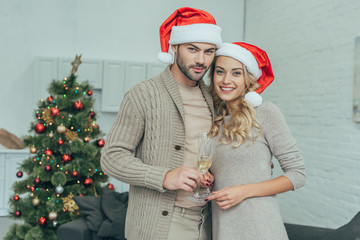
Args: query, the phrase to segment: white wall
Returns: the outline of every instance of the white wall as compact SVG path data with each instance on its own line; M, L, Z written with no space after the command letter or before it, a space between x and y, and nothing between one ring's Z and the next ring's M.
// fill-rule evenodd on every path
M360 1L322 0L315 1L309 0L298 1L294 0L285 1L281 0L252 0L246 2L246 23L245 40L250 43L257 44L267 51L272 63L276 81L264 92L264 98L277 104L282 110L303 154L307 170L307 183L304 188L294 192L286 193L279 197L282 211L285 221L296 223L336 228L346 223L360 210L360 124L352 123L352 105L354 70L354 49L355 37L360 35Z
M228 41L235 39L242 39L243 31L243 21L244 1L231 0L225 5L216 0L177 1L159 0L150 1L144 0L125 1L121 0L108 0L104 1L92 0L56 0L52 1L44 0L14 0L10 1L2 1L0 9L0 100L0 128L4 128L18 136L26 135L31 122L35 120L34 113L38 100L48 96L35 96L36 90L34 75L35 66L34 61L37 56L63 57L72 58L77 54L83 53L82 59L102 59L157 62L157 54L160 50L160 44L158 31L161 24L175 9L185 6L203 9L212 14L223 29L223 40ZM111 126L115 114L99 113L99 123L102 130L107 133ZM49 86L40 86L45 89ZM97 93L97 101L100 99Z

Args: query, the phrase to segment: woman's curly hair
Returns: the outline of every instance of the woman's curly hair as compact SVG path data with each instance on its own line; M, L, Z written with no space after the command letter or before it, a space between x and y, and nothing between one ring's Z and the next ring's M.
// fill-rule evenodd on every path
M211 67L209 76L210 80L210 84L209 89L212 95L214 103L216 118L215 116L214 122L210 131L210 136L214 137L218 135L220 130L220 126L224 123L224 117L230 113L231 111L232 115L230 122L224 125L222 134L225 136L219 139L221 144L231 144L234 148L239 146L249 139L253 143L256 138L261 134L261 127L255 118L256 116L256 111L245 99L245 94L250 91L254 91L260 87L253 75L247 71L246 66L243 65L245 82L245 91L234 101L227 107L224 101L219 98L214 89L213 76L215 70L216 58ZM254 129L255 131L255 137L254 134Z

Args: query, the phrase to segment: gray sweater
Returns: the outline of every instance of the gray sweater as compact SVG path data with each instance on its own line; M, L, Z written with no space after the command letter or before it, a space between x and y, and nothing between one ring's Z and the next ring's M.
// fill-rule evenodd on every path
M290 132L285 120L278 107L269 102L265 102L256 109L256 117L262 127L262 133L251 146L247 141L239 147L235 148L228 145L217 144L212 165L211 170L215 177L215 182L214 189L219 190L229 186L247 184L260 182L272 179L270 164L273 156L278 160L284 174L291 182L295 189L303 186L305 182L305 171L304 162L296 146L296 143ZM276 196L263 197L250 198L227 210L221 210L216 203L212 203L213 215L213 240L287 240L287 236L280 213ZM227 116L225 122L229 121L231 117Z
M170 71L169 66L160 75L138 84L125 95L114 123L108 135L101 159L101 166L105 173L123 182L130 184L128 208L125 229L125 235L128 240L156 240L167 239L169 229L172 216L175 198L175 191L167 191L162 186L165 175L168 171L181 166L184 152L185 137L184 110L177 84ZM213 115L212 97L201 79L199 85Z

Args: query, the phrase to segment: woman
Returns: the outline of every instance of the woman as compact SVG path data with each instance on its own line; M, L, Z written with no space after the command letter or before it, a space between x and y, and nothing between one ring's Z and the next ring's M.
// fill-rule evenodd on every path
M206 200L213 200L213 235L215 240L279 240L288 239L279 210L276 194L296 189L303 186L305 182L305 172L304 163L283 116L277 107L268 101L263 103L260 94L274 79L271 65L266 53L258 47L244 43L224 43L216 52L216 59L212 68L210 89L213 95L217 116L211 130L211 135L217 139L216 147L211 171L215 178L213 195ZM272 156L277 157L284 174L272 180L271 165Z

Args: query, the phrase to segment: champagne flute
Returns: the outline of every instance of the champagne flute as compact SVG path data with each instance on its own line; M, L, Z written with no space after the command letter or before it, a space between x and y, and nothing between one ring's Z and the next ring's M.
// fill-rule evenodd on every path
M209 137L207 133L203 132L199 138L198 153L198 170L202 176L203 175L204 175L208 170L211 166L212 162L212 158L214 150L214 142L213 138ZM200 184L198 184L195 190L195 191L194 195L188 197L188 200L189 199L196 202L205 202L205 198L212 194L207 186L205 193L204 194L200 194L199 192L200 188Z

